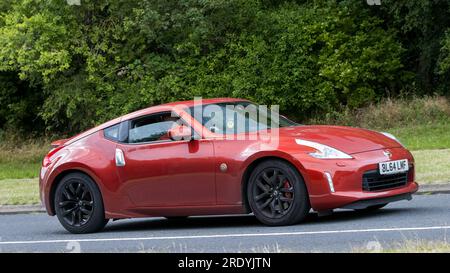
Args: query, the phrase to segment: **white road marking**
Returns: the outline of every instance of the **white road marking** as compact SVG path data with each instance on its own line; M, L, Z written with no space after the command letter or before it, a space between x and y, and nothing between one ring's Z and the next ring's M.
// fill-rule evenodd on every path
M198 239L225 238L250 237L280 236L310 235L331 234L354 233L386 232L407 231L416 231L439 230L445 230L450 229L450 226L432 226L428 227L406 227L390 228L368 229L337 230L321 231L310 231L288 232L260 233L227 234L198 235L186 236L171 236L149 237L136 237L120 238L76 239L45 240L15 241L8 241L0 242L0 245L34 244L48 244L57 243L80 242L103 242L126 241L137 241L160 240Z

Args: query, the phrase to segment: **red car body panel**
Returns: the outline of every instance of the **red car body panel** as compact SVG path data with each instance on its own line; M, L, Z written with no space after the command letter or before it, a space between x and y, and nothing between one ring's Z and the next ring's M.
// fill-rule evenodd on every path
M56 183L66 172L79 171L87 173L97 184L102 194L106 218L123 218L157 216L168 216L249 213L245 198L245 181L253 163L266 158L278 158L289 162L298 170L306 184L312 208L317 211L339 208L357 201L398 195L417 191L418 186L414 179L414 175L410 175L406 186L382 191L368 192L362 191L362 177L364 172L377 169L379 162L407 158L412 168L415 164L411 153L397 142L379 133L362 129L334 126L301 126L280 128L277 149L258 140L228 140L207 130L187 113L182 110L195 104L191 100L152 107L129 114L96 127L70 139L55 143L60 146L49 154L51 163L42 167L40 175L40 193L42 202L51 216L55 214L52 198ZM189 141L175 141L138 144L118 143L105 138L102 130L123 121L150 114L165 111L175 111L200 135L200 139ZM296 138L318 142L340 150L351 155L353 159L317 159L308 155L315 150L295 143ZM115 163L115 148L122 149L127 165L118 168ZM246 100L221 98L222 99L202 100L204 104L245 101ZM332 192L324 175L325 170L332 175L335 192ZM222 163L227 163L227 172L219 170ZM387 150L393 155L389 158L383 153Z
M126 157L127 162L126 166L118 169L118 175L120 180L123 184L121 191L129 196L136 207L192 206L211 205L215 205L216 200L215 195L216 189L215 185L214 150L213 145L211 140L202 139L195 141L179 141L139 145L130 145L118 144L117 146L122 149Z

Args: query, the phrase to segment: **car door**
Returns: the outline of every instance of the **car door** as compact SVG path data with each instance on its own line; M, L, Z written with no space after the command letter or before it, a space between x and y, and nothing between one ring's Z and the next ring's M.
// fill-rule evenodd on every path
M212 205L216 203L216 197L213 149L212 141L204 139L172 141L168 136L168 130L176 124L177 120L172 117L170 112L162 112L127 121L128 135L126 143L118 143L116 152L122 153L124 163L119 162L117 169L122 184L122 188L136 206L141 207L199 206L204 205Z

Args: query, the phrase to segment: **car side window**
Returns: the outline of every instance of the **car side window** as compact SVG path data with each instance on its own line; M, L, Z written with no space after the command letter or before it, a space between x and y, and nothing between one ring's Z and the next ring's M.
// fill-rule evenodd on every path
M156 114L139 118L131 121L130 126L128 138L128 143L141 143L157 141L169 141L171 140L168 135L168 131L175 126L177 126L178 117L173 117L169 111L164 113Z

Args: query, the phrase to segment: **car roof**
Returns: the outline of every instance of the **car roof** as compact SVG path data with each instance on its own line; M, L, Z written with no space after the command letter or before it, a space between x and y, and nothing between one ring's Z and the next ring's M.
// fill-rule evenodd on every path
M184 107L193 107L197 101L194 100L186 100L188 101L183 101L171 102L142 109L122 116L122 120L126 120L135 118L144 115L149 114L166 111L171 111L173 108L181 106ZM210 99L202 99L201 101L203 105L223 103L240 102L249 101L245 99L231 98L212 98Z
M203 104L214 104L219 103L234 102L243 101L247 101L249 100L234 98L211 98L209 99L203 99L201 100ZM172 102L159 105L160 106L170 106L172 107L180 105L184 105L188 107L190 107L194 106L195 100L187 100L189 101L184 101Z

